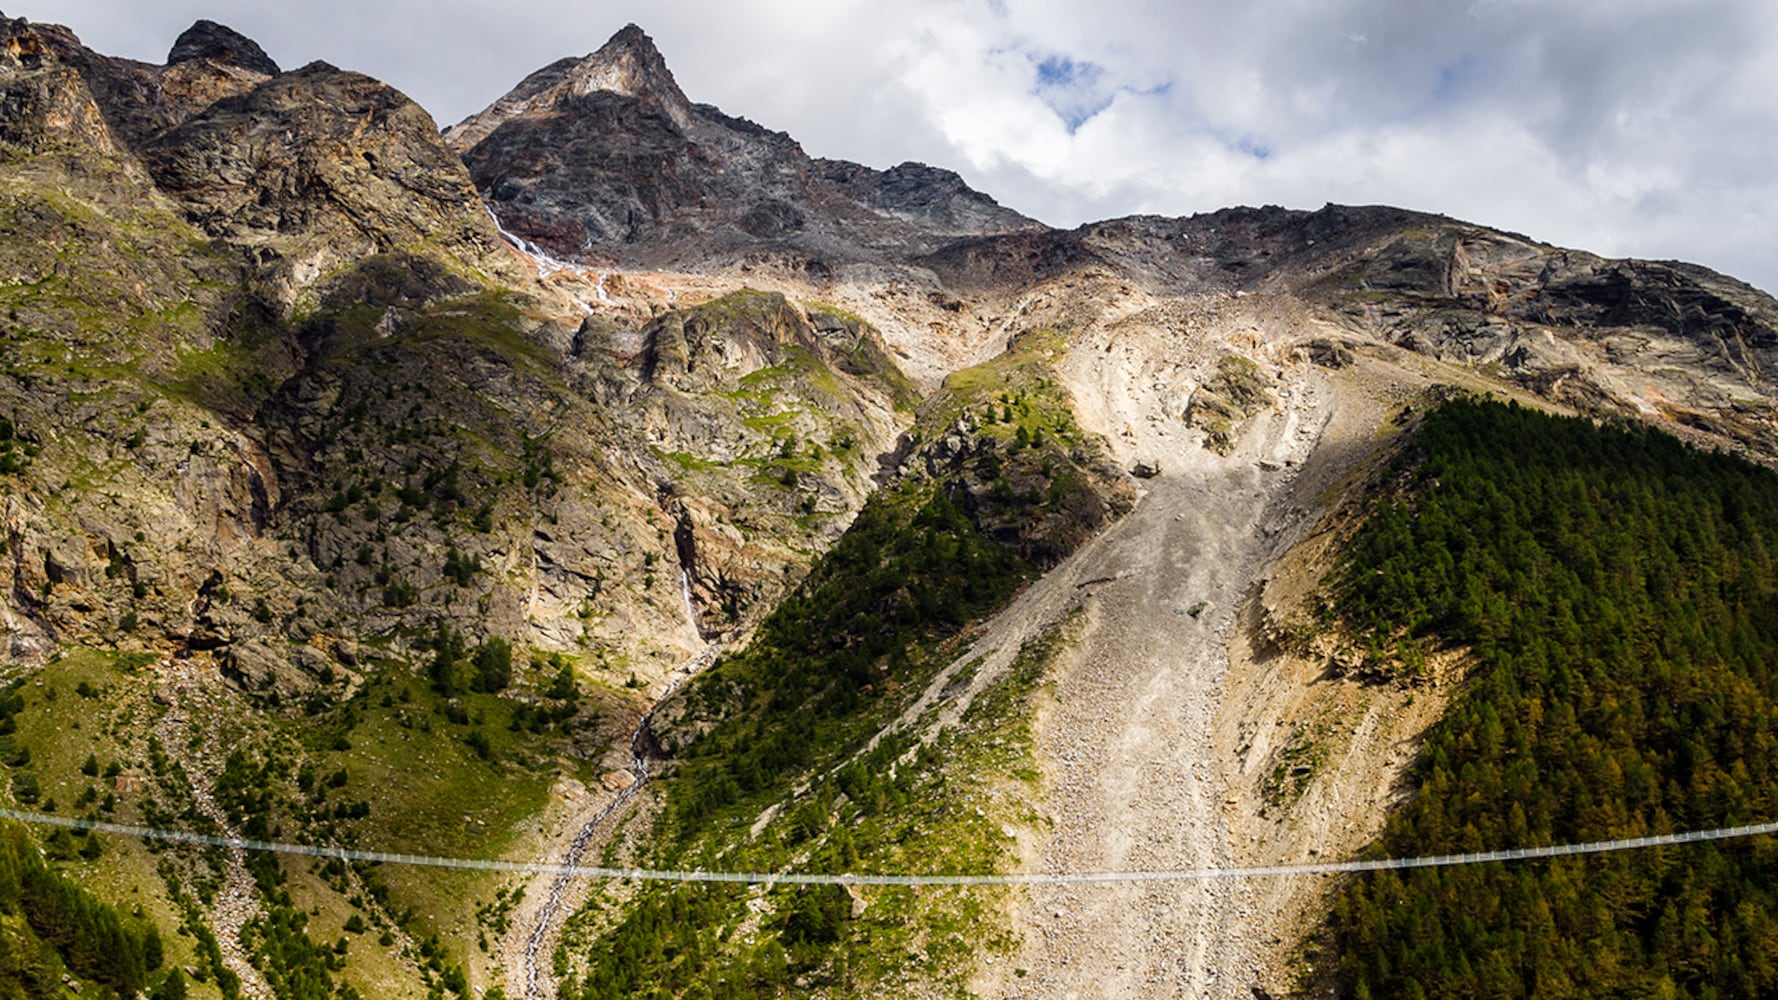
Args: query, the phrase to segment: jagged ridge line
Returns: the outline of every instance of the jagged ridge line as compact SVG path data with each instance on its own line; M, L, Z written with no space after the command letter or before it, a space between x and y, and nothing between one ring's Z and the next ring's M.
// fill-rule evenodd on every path
M918 886L1067 885L1277 877L1442 867L1604 853L1778 834L1778 822L1613 840L1453 854L1397 858L1223 868L1089 873L1034 873L933 875L785 873L642 869L432 856L248 839L75 818L0 808L0 817L27 823L116 834L138 838L354 861L530 874L548 874L615 880L764 884L874 885Z

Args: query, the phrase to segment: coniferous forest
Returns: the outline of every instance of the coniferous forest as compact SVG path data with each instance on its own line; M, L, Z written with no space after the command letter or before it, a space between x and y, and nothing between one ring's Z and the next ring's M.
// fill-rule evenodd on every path
M47 863L36 843L23 826L8 822L0 825L0 998L62 997L61 979L65 970L95 982L118 996L135 996L147 984L149 974L162 965L162 944L157 930L148 922L131 919L62 876Z
M1459 400L1433 411L1395 471L1400 489L1375 504L1337 588L1339 612L1384 656L1410 666L1433 647L1467 647L1472 669L1450 711L1427 738L1414 777L1418 790L1372 849L1379 855L1415 855L1619 838L1763 822L1778 816L1778 564L1778 475L1729 455L1699 452L1647 427L1598 425L1490 402ZM1771 996L1778 990L1778 841L1768 837L1584 857L1363 875L1343 888L1333 912L1331 940L1342 984L1353 997Z

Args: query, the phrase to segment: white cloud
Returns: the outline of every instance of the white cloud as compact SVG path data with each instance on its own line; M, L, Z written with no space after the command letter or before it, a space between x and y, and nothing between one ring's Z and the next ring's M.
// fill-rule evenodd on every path
M206 15L253 36L287 67L318 58L375 74L408 91L447 124L478 108L551 58L590 51L628 20L653 33L689 96L793 134L810 152L884 166L910 158L952 167L1003 202L1059 225L1139 211L1182 214L1238 203L1316 207L1326 201L1378 202L1436 211L1599 252L1693 259L1778 290L1778 103L1778 6L1764 0L1273 0L1244 4L1195 0L911 0L907 3L665 0L361 2L314 0L300 7L269 0L34 0L9 13L65 21L99 50L158 60L185 24Z

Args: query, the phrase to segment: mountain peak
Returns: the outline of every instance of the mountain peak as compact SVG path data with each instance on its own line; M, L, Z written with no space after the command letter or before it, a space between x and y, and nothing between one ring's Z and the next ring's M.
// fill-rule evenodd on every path
M621 248L634 259L643 248L675 258L690 252L724 257L755 252L762 241L825 262L929 251L950 239L1043 227L970 189L956 173L909 162L887 172L840 161L815 161L789 136L725 114L713 106L690 104L649 35L629 23L595 52L579 60L559 60L532 73L493 105L449 130L445 140L462 155L476 184L509 230L563 257Z
M690 103L677 84L663 57L651 38L639 27L632 23L619 30L602 47L582 61L568 73L566 91L575 97L601 91L628 96L653 104L683 129L690 122Z
M601 47L601 52L623 50L633 51L640 55L651 56L657 59L661 58L657 48L652 39L641 27L631 21L612 35L605 45Z
M485 109L446 130L446 140L460 152L467 151L505 123L524 116L553 111L568 103L595 93L609 93L633 99L643 109L661 114L682 132L692 127L692 105L681 90L652 39L633 22L618 31L598 50L586 56L561 58L529 75L512 90Z
M281 69L256 42L226 26L206 19L200 19L178 37L168 55L165 65L170 66L199 59L207 59L220 64L230 65L269 76L278 76Z

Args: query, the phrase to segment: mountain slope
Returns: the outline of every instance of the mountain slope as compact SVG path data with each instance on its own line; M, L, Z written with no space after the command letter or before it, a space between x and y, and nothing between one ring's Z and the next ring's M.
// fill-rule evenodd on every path
M1453 720L1477 720L1488 623L1442 605L1395 624L1353 612L1353 544L1400 525L1371 494L1413 503L1422 413L1466 392L1670 433L1773 463L1777 302L1737 281L1686 264L1608 260L1446 218L1385 208L1247 209L1049 229L918 163L883 170L810 157L791 139L687 99L646 34L630 26L589 57L554 62L442 137L425 111L383 83L318 62L287 73L250 39L199 21L157 66L93 54L68 29L7 20L0 27L0 709L0 751L10 803L65 814L371 848L723 869L1052 871L1286 863L1356 853L1380 833L1391 851L1415 852L1447 786L1415 753L1469 753ZM151 986L190 966L193 995L425 995L591 996L644 985L682 995L860 995L1277 994L1292 987L1302 941L1371 941L1394 924L1354 889L1335 937L1314 938L1333 887L1320 882L967 890L626 887L606 893L583 881L209 853L103 837L50 843L57 868L101 899L137 901L169 946ZM1733 947L1639 925L1616 936L1620 956L1685 955L1676 988L1722 972L1758 984L1759 918L1710 908L1701 880L1666 873ZM1424 950L1334 973L1347 989L1499 981ZM1415 936L1520 959L1493 925ZM1714 818L1709 792L1675 787L1667 814ZM1456 883L1394 887L1436 908L1475 889ZM1714 578L1762 595L1771 569L1755 560ZM1743 603L1706 642L1757 636ZM1713 747L1763 738L1736 714ZM1730 494L1695 497L1701 510L1755 510Z

